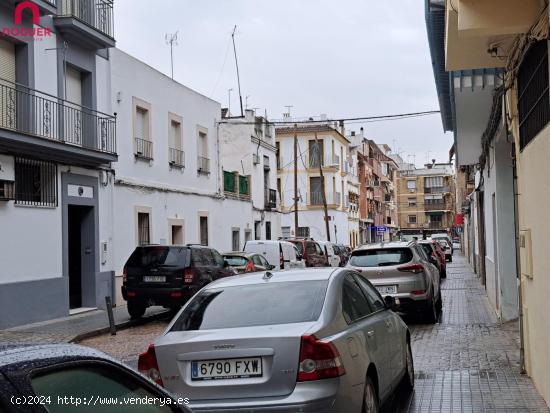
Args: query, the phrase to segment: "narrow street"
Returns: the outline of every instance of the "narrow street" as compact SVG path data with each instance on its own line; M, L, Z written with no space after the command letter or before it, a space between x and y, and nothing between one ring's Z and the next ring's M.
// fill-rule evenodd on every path
M454 262L448 265L448 278L442 283L443 309L439 324L427 325L410 324L413 341L413 351L416 374L415 390L412 397L401 392L396 394L394 402L389 404L385 411L423 412L549 412L547 406L536 390L531 380L520 372L518 323L512 322L500 325L491 308L484 289L463 256L455 253Z

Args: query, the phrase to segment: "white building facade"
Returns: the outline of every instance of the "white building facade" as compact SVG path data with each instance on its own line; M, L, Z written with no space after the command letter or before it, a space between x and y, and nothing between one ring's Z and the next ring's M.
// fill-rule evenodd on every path
M116 131L109 90L110 64L109 48L114 47L112 3L85 2L93 12L102 14L102 24L88 16L79 15L68 1L61 0L56 3L41 1L32 2L3 2L0 6L0 25L4 34L0 40L0 210L2 265L0 272L0 328L65 316L84 308L105 307L105 298L113 295L113 276L109 242L112 238L110 167L116 160ZM21 35L21 28L36 29L33 36ZM22 24L17 24L17 15L23 15Z

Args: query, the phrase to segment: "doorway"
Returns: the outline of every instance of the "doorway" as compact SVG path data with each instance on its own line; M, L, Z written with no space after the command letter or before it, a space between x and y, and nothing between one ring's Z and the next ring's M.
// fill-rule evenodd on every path
M94 221L94 207L90 206L86 206L68 205L68 249L69 255L68 259L69 277L69 305L70 309L75 309L87 306L94 306L94 303L90 303L89 297L91 293L95 294L94 283L94 230L95 226Z

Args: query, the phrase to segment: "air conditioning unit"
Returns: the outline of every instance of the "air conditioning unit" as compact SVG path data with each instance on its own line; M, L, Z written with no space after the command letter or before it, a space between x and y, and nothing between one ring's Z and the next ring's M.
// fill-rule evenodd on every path
M254 165L258 165L260 162L260 158L258 154L253 154L253 163Z
M0 155L0 201L7 201L14 200L14 192L15 170L14 166L15 162L13 156Z

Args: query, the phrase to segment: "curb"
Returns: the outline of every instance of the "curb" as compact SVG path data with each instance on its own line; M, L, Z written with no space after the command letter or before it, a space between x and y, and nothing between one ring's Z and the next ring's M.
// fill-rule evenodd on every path
M147 324L148 322L161 320L171 313L170 310L167 310L145 317L135 320L129 320L123 321L115 325L116 332L122 330ZM67 342L73 344L77 344L82 341L87 339L92 338L109 333L111 331L109 326L107 326L83 333L79 334Z

